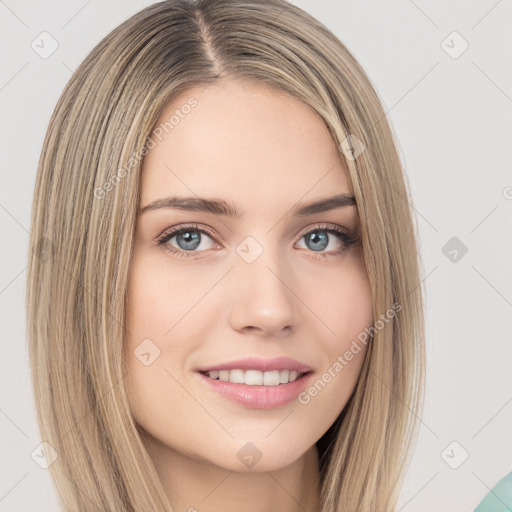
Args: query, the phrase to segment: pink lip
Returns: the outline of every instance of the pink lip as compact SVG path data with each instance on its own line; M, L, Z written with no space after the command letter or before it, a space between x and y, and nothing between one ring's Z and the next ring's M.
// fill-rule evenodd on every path
M201 373L198 374L203 382L222 396L232 400L246 407L254 409L270 409L283 406L295 400L300 393L306 388L311 379L313 372L306 374L294 381L286 384L280 384L277 386L249 385L237 383L226 382L213 379Z
M250 357L244 359L232 361L226 363L216 364L200 368L196 371L203 372L218 370L224 370L239 369L246 370L253 369L261 371L288 370L303 373L310 372L312 368L294 359L286 357L278 357L270 359L262 359L254 357Z

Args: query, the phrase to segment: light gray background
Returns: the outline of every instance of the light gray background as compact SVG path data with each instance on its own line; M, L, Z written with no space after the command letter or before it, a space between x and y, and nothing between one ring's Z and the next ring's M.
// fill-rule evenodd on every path
M412 191L424 264L424 284L427 296L428 383L426 405L415 450L400 500L401 511L472 511L492 486L512 468L511 314L512 310L511 262L512 178L511 172L512 50L512 1L373 1L295 0L296 4L326 24L358 58L378 90L395 131ZM60 93L76 67L101 38L129 16L153 2L138 0L120 2L92 0L52 1L0 0L1 47L0 88L1 120L0 131L1 163L0 211L1 240L0 289L1 332L0 385L0 508L1 512L56 511L56 496L48 472L32 461L31 454L41 441L36 423L26 349L24 299L31 200L37 162L47 124ZM45 60L30 47L44 30L50 33L60 46ZM468 253L450 253L442 248L454 236L468 248ZM452 32L457 31L470 47L455 59L464 42ZM459 465L467 451L469 457L456 470L449 466Z

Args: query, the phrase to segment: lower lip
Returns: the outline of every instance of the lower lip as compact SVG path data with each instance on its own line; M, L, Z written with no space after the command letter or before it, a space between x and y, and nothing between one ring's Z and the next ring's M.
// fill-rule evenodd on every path
M204 374L198 373L204 382L214 390L223 396L249 408L258 409L269 409L281 407L295 400L308 384L313 372L310 372L292 382L276 386L250 385L222 381L211 378Z

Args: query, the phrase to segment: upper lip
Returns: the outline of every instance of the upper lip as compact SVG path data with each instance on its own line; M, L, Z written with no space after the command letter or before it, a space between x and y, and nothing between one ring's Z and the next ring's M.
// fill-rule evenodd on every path
M219 370L228 370L237 369L248 370L252 369L264 372L266 371L285 370L296 371L300 373L306 373L312 370L312 368L305 364L291 358L282 356L270 359L264 359L255 357L251 357L218 364L214 364L200 368L196 371L205 372Z

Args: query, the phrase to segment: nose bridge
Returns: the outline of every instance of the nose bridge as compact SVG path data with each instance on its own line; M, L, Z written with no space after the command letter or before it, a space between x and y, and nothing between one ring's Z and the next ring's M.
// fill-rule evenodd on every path
M240 328L247 326L258 327L265 331L274 331L292 325L294 308L294 295L291 290L292 273L286 259L286 253L280 250L279 246L271 242L272 236L262 237L258 240L252 236L247 236L236 248L235 268L234 277L237 281L236 290L236 299L233 304L232 319Z

